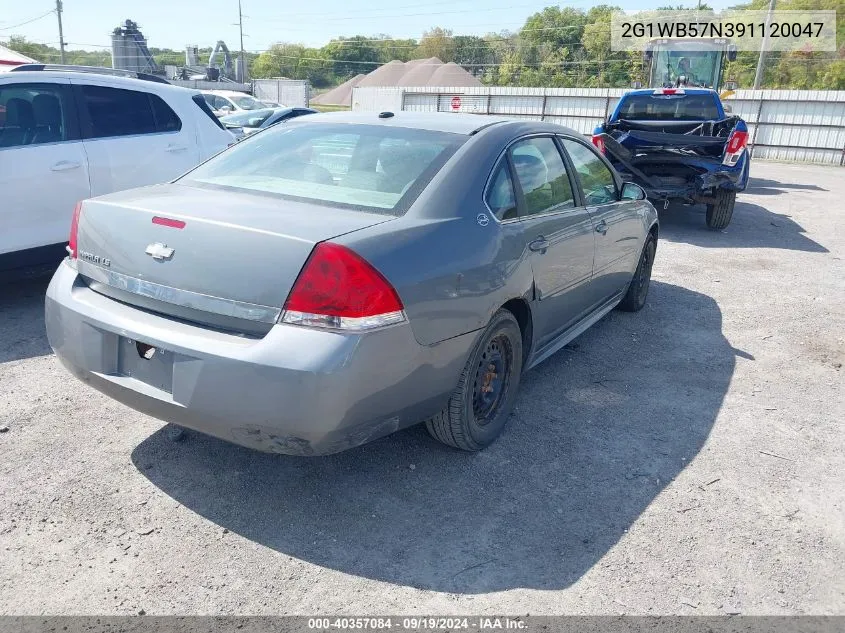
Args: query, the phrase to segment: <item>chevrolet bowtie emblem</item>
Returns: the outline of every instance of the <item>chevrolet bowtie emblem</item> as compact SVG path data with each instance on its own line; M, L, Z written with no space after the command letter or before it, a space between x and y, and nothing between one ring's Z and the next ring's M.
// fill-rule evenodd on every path
M146 254L152 256L156 260L169 260L173 255L174 249L169 247L165 244L159 243L153 243L148 245L145 251Z

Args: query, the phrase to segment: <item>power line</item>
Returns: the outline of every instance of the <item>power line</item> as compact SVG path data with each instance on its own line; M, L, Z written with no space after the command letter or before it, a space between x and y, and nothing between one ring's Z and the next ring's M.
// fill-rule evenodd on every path
M428 12L421 14L398 14L394 16L388 15L360 15L364 13L368 14L372 12L390 11L398 9L430 7L441 5L448 5L452 6L461 4L461 0L448 1L397 6L386 8L364 10L356 12L356 16L342 19L365 19L373 17L400 17L422 15L430 15L434 16L453 13L474 12L479 12L478 8L469 9L461 11ZM323 19L332 19L330 18L325 18L325 12L320 13L310 13L288 14L283 18L257 16L262 21L290 21L291 19L305 17L317 17ZM502 8L527 8L536 6L539 2L533 2L528 4L514 5L510 5ZM575 2L577 0L563 0L558 4L567 4ZM484 11L491 10L485 6ZM539 11L546 7L537 8Z
M10 30L22 26L26 25L44 18L54 13L56 9L52 9L43 14L25 21L14 25L0 28L0 31Z
M344 21L377 18L413 17L424 16L435 16L470 13L478 13L479 9L468 9L448 11L432 12L431 11L416 13L386 14L367 16L362 16L357 14L353 16L331 17L321 17L316 14L308 17L316 17L318 22L335 21ZM485 12L491 11L506 10L517 8L536 7L536 2L529 5L514 5L494 7L486 7L482 10ZM290 21L290 17L284 18L268 18L261 20L267 22Z

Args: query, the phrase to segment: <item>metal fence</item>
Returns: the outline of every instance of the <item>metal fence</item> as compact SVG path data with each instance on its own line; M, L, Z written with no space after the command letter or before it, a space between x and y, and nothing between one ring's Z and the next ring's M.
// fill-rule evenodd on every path
M465 112L549 121L569 127L587 135L610 114L625 90L621 89L537 88L498 88L494 87L450 88L411 87L397 88L366 87L353 89L352 109L366 111L399 110L422 112ZM752 156L758 158L845 166L845 91L822 91L740 90L724 101L734 114L741 115L749 127Z
M308 81L302 80L272 79L254 79L252 87L253 95L260 100L272 101L286 106L297 107L308 107L310 96L310 86Z

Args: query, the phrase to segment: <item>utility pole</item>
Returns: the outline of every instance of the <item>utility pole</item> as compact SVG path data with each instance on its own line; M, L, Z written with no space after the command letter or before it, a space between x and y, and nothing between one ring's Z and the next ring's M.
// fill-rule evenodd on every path
M241 0L238 0L239 20L240 44L240 66L239 79L242 84L246 81L246 69L243 36L243 20Z
M773 17L773 13L775 8L776 0L770 0L768 10L766 22L766 29L764 33L764 38L761 47L754 82L753 89L760 89L764 75L764 66L766 50L766 46L768 41L770 25Z
M56 0L56 12L58 19L59 39L61 62L63 65L66 63L65 50L65 43L63 37L62 14L62 0Z

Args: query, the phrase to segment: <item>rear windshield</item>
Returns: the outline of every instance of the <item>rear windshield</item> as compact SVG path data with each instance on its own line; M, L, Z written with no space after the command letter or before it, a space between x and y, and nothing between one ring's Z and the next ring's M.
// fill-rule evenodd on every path
M254 192L323 204L399 215L404 212L445 162L466 138L460 135L431 131L382 126L320 123L307 123L274 128L241 142L185 175L180 183Z
M255 128L259 127L274 113L274 109L266 109L262 110L254 110L242 113L224 116L220 119L224 124Z
M264 104L250 96L237 96L228 98L240 108L244 110L257 110L265 107Z
M669 121L674 120L712 120L720 118L713 97L709 95L632 95L624 99L617 118L631 120Z

